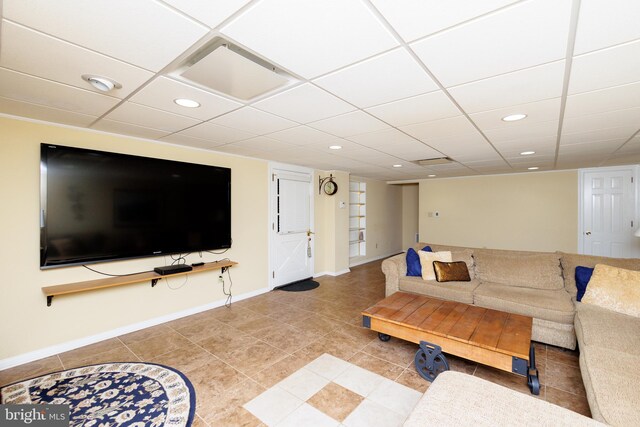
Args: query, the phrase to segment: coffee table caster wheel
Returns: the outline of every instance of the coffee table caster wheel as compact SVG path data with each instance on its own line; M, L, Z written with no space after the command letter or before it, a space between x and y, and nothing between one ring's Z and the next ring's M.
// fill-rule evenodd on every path
M530 371L527 377L527 382L532 394L535 395L539 395L540 390L540 386L537 369L533 370L530 370Z
M390 335L382 333L378 333L378 337L381 341L386 342L390 340Z
M425 379L430 382L431 382L442 372L449 370L449 365L444 355L441 351L441 347L421 340L420 348L416 353L414 361L417 372Z

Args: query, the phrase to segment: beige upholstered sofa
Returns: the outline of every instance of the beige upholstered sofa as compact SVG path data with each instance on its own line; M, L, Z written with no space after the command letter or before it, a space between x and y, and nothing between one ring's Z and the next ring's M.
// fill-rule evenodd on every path
M382 268L386 276L386 296L400 290L533 316L533 340L572 349L576 347L576 337L580 352L580 368L593 419L615 426L640 425L640 369L640 319L576 301L575 267L579 266L592 267L601 264L632 270L640 270L640 259L622 259L562 253L544 253L479 249L437 245L430 245L434 251L451 250L453 261L466 261L472 281L441 283L406 276L406 254L401 254L383 261ZM475 380L462 377L455 380L469 383L463 387L458 384L452 388L472 388ZM426 242L415 245L416 250L425 247ZM493 397L486 397L492 401L488 406L494 406ZM439 377L430 388L439 383ZM429 390L424 399L429 400ZM412 415L406 425L411 425ZM555 408L550 414L557 414ZM570 416L567 421L574 422Z

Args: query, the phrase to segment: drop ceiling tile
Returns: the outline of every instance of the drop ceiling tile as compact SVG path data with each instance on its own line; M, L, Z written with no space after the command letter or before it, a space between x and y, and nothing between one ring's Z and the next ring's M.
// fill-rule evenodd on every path
M594 130L596 131L579 132L567 134L563 133L560 142L561 145L581 144L585 143L594 142L617 139L625 140L625 141L632 137L634 133L638 130L638 126L632 127L626 126L628 127L622 127Z
M515 2L514 0L485 0L481 1L467 0L461 0L444 2L437 0L407 0L400 2L393 0L371 0L375 7L379 10L405 41L409 42L419 38L461 23Z
M636 164L640 163L640 154L628 154L615 154L599 164L599 166L610 166L625 165Z
M554 98L526 104L523 104L471 114L470 117L481 130L496 129L505 128L503 129L515 128L541 122L554 120L558 120L560 111L561 98ZM509 122L501 120L502 118L515 113L520 113L527 114L526 118L522 120Z
M249 2L249 0L218 0L214 2L207 0L164 0L165 2L187 14L193 18L203 23L211 28L215 27L221 23L230 16Z
M418 142L412 137L395 129L389 129L383 131L361 134L348 137L349 140L368 147L374 148L387 147L391 147L400 143L416 143L422 145L422 143Z
M280 150L294 147L293 145L262 136L256 137L233 143L234 146L239 147L243 147L263 151L269 151Z
M165 66L207 33L207 28L189 19L167 6L155 1L145 0L130 2L122 2L106 0L94 0L89 2L68 0L48 1L5 0L3 4L3 16L10 20L70 42L152 71L158 71Z
M640 154L640 135L637 135L618 150L617 153L636 153Z
M254 107L300 123L307 123L335 116L355 110L356 108L331 94L317 87L307 83L253 104Z
M255 158L260 158L266 153L263 151L245 147L240 147L233 144L224 145L215 147L215 151L217 151L243 156Z
M581 0L574 52L576 55L640 38L640 27L638 23L640 16L640 2L625 0L610 0L605 2L598 0Z
M312 143L304 146L304 148L316 150L332 154L333 155L339 155L346 152L355 150L359 150L363 148L362 146L353 142L340 138L333 138L335 139L324 142L316 143ZM329 146L338 146L343 147L338 150L330 149Z
M108 95L119 98L124 98L154 75L150 72L74 45L5 20L2 20L2 48L0 52L0 66L24 73L88 90L99 92L80 77L86 74L108 76L122 85L120 89L114 89Z
M47 80L0 68L0 96L15 100L93 116L100 116L117 104L119 99Z
M170 113L130 102L126 102L104 117L109 120L117 121L143 127L161 130L169 132L176 132L200 123L200 121L195 119Z
M299 126L272 133L267 135L269 137L281 141L301 146L310 144L330 141L335 139L337 137L306 126Z
M566 53L571 7L572 1L539 0L520 3L486 16L411 44L410 46L446 88L452 86L563 59Z
M176 133L161 138L160 140L165 142L198 148L207 149L211 149L218 146L223 144L209 141L198 138L189 137L180 133Z
M319 2L314 0L266 0L255 4L238 18L222 28L222 32L236 41L268 58L283 67L306 78L313 78L397 46L397 42L363 2L356 0L327 0Z
M0 113L26 117L56 123L60 123L75 126L86 127L98 118L97 117L83 114L66 111L39 105L14 100L0 97Z
M92 128L98 130L106 132L149 139L158 139L169 134L168 132L156 129L153 129L122 122L111 120L102 119L92 126Z
M314 128L341 137L348 137L363 133L373 132L381 130L390 129L389 126L377 119L361 111L353 112L308 124Z
M630 43L578 56L573 58L568 92L570 95L640 81L640 40Z
M640 82L573 95L567 97L565 112L565 117L574 117L578 116L632 108L639 107L638 101L640 98Z
M612 111L603 113L586 115L566 118L563 123L563 133L571 133L593 131L603 129L621 127L627 127L631 129L640 127L640 107L628 109Z
M437 90L438 86L433 81L403 47L394 50L320 78L313 81L318 85L361 108L373 106L420 94Z
M511 124L521 123L519 126L505 127L490 129L484 131L485 135L494 143L498 143L518 140L522 140L526 138L534 141L557 137L558 127L558 119L549 121L536 123L524 123L516 122Z
M296 126L296 123L274 115L249 107L244 108L234 111L212 120L211 123L217 124L240 130L245 130L258 135L270 133Z
M198 119L202 121L210 119L243 106L242 104L171 79L163 77L159 77L147 85L130 99L133 102L158 109L193 118ZM180 98L185 98L200 102L200 107L194 108L188 108L177 105L174 100Z
M448 138L457 135L479 135L477 131L465 116L461 116L414 124L400 127L400 129L420 140L428 143L433 140L443 138Z
M468 114L539 101L547 99L560 97L562 93L565 65L565 60L534 67L482 80L448 89L449 92Z
M615 139L611 140L565 145L560 145L559 149L559 153L563 155L571 155L575 158L584 158L586 157L595 158L611 154L623 145L625 141L624 139Z
M553 163L555 159L555 147L553 152L547 155L538 155L524 156L520 156L516 158L507 158L508 162L515 167L523 167L536 166L542 164L546 164Z
M437 91L412 97L389 103L380 105L366 109L366 111L386 122L394 126L400 126L458 116L461 112L443 91Z
M524 150L510 147L498 147L499 152L511 163L525 163L531 161L536 161L541 158L546 160L554 158L556 149L556 143L536 147L535 154L531 155L523 155L519 154Z
M553 147L554 151L557 143L557 134L553 134L545 137L526 135L527 136L522 136L516 139L501 141L503 140L493 140L492 143L496 148L502 152L504 150L512 150L520 152L525 151L536 151L545 148Z
M211 122L206 122L180 132L179 135L183 135L208 141L218 144L225 144L250 138L256 136L256 135L249 132L218 125Z

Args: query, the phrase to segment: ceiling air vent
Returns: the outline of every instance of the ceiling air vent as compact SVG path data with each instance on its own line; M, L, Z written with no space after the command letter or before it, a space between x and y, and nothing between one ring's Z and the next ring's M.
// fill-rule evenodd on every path
M293 77L271 64L235 45L221 38L216 38L189 58L184 65L170 74L188 83L194 83L206 90L212 90L246 101L290 84L296 81Z
M429 166L445 164L453 162L453 160L448 157L442 157L438 158L427 159L419 160L418 160L414 163L416 163L421 166Z

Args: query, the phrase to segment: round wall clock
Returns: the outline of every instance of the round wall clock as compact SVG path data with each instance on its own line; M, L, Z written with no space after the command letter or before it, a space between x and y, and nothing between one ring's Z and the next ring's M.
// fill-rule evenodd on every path
M326 195L332 196L332 195L336 194L338 190L338 185L333 181L329 180L324 183L323 189Z

